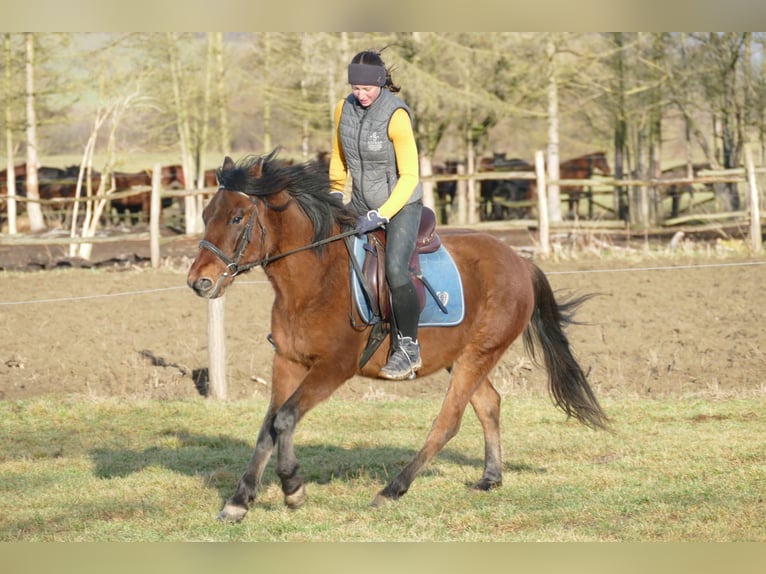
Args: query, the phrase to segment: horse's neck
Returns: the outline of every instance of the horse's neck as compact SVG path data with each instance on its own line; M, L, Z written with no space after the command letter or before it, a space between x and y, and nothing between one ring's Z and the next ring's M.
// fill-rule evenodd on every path
M264 270L274 289L277 296L291 308L299 311L305 307L309 301L315 301L328 295L327 290L337 291L348 286L348 252L343 241L339 240L324 245L321 252L317 253L314 249L309 249L298 251L266 265ZM274 246L276 250L268 255L272 256L306 246L311 243L310 238L300 242L293 241L279 243ZM333 234L339 233L339 230L333 230ZM339 297L342 293L336 293Z

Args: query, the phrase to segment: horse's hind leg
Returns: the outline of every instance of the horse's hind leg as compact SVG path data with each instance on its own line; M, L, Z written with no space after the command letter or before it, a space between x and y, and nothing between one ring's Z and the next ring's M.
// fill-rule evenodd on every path
M458 431L464 411L479 381L487 377L478 359L464 354L463 358L456 364L453 370L450 385L440 411L434 421L423 446L413 459L384 489L379 492L373 501L373 506L378 506L388 501L397 499L407 492L412 482L418 474Z
M481 479L472 486L475 490L488 490L502 485L502 452L500 434L500 408L501 400L498 393L486 377L475 391L471 398L471 404L482 425L485 442L485 462L484 471Z

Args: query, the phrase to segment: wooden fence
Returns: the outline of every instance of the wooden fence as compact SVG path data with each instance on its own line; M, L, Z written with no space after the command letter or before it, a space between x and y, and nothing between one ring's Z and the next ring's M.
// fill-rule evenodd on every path
M561 203L569 202L570 195L589 204L587 212L592 214L594 206L618 219L618 210L615 199L617 190L622 190L623 196L633 213L630 222L644 230L652 225L673 226L703 219L711 221L727 219L742 220L749 218L752 199L751 189L757 189L757 176L766 174L766 167L754 168L751 155L746 152L746 167L716 171L710 170L702 171L694 178L681 177L650 179L600 177L589 179L547 179L544 165L536 165L535 171L498 171L469 174L440 174L421 177L425 184L436 184L446 182L465 183L470 182L524 180L535 182L538 190L547 196L546 189L554 185L559 187L574 186L588 190L571 192L565 189L559 191ZM728 183L745 184L747 188L743 196L746 209L700 213L691 213L693 209L715 200L715 197L705 197L695 202L694 196L704 196L696 187ZM663 190L683 188L676 194L690 193L688 214L665 218L659 212L654 223L648 219L649 208L641 203L653 195L658 203L670 195ZM510 200L495 197L493 201L509 209L522 209L539 208L539 199L535 197L520 200ZM461 219L458 213L457 225L476 223L468 213ZM530 219L520 219L516 225L530 225ZM598 224L608 227L606 220L600 218ZM435 199L437 213L440 209L439 200ZM540 217L539 211L532 221ZM762 189L759 195L763 201ZM607 202L612 199L612 206Z

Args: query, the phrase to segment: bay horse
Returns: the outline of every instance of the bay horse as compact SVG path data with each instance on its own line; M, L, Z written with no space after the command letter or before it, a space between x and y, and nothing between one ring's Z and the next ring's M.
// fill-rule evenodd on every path
M481 180L480 187L482 207L481 214L481 220L504 220L530 217L531 208L527 206L511 207L512 202L527 202L532 199L533 191L530 179L501 179L496 180ZM534 166L525 160L518 158L507 159L504 153L495 153L492 158L483 158L480 162L480 171L534 172Z
M560 172L559 179L590 179L597 171L606 176L611 175L605 151L598 151L561 162L559 168ZM584 186L580 185L561 185L559 190L568 192L568 214L570 218L574 218L579 211L579 205L580 197L583 192ZM589 201L588 217L593 218L592 203L590 200L592 196L592 191L588 186L587 197Z
M111 204L117 212L119 218L134 224L149 217L151 198L151 192L147 190L135 194L117 198L111 200ZM136 188L152 188L152 169L146 169L136 172L114 172L110 173L115 191L126 191ZM185 183L183 168L180 164L161 166L160 183L162 187L173 189L184 189ZM173 202L173 198L163 197L161 201L161 209L169 208Z
M254 453L232 496L223 505L218 520L236 522L244 518L257 495L265 468L275 448L277 452L276 470L287 507L298 508L307 498L293 445L295 429L302 417L354 375L375 378L386 361L390 343L385 341L362 368L358 364L371 328L361 323L359 313L351 305L349 251L343 239L354 234L355 214L330 192L328 173L314 162L289 166L274 160L274 152L265 157L248 156L236 163L228 156L218 170L219 188L203 211L205 229L198 253L188 271L187 284L199 296L210 299L222 296L240 274L261 265L275 292L271 316L271 338L275 349L270 402L258 434ZM458 431L464 411L469 402L482 424L485 443L484 471L473 489L488 490L501 485L503 470L499 421L501 397L488 378L503 353L520 334L533 359L536 343L547 368L551 400L569 416L593 428L609 428L609 419L600 406L570 348L563 328L572 321L573 311L588 295L557 302L543 271L492 235L474 231L440 230L442 245L450 252L462 277L465 302L464 319L453 327L421 327L419 339L424 363L418 377L446 369L451 378L441 409L416 456L373 498L376 506L403 496L417 475Z

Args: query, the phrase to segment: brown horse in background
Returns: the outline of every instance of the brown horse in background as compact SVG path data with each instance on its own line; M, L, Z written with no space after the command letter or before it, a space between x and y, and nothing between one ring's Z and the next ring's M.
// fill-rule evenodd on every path
M560 172L559 179L590 179L597 172L605 176L611 175L605 152L598 151L561 162L559 168ZM560 187L561 192L568 192L568 215L570 219L576 217L579 212L579 202L585 186L567 184ZM587 185L586 197L589 201L588 217L593 218L592 203L592 189Z
M299 507L305 500L305 491L293 445L296 426L306 414L354 375L375 378L386 361L390 345L385 341L363 367L358 366L371 329L352 308L349 254L343 238L354 234L355 214L329 191L329 176L315 161L288 167L275 160L273 155L247 158L235 164L228 156L218 174L219 189L204 210L205 233L199 251L188 272L187 283L202 298L220 297L240 273L261 265L275 292L271 324L274 347L271 397L249 465L219 515L220 520L241 521L255 499L272 452L277 449L276 469L288 507ZM404 496L419 473L458 431L464 411L469 403L482 424L485 442L483 475L473 488L484 491L502 485L500 422L500 396L488 376L513 341L523 334L524 344L531 353L536 345L547 368L552 401L568 415L591 427L605 428L609 423L572 352L564 328L585 296L558 303L542 270L490 234L461 230L439 231L441 242L454 259L462 279L465 301L464 320L453 327L422 327L419 334L424 365L418 377L446 370L451 377L443 404L418 454L375 496L375 505Z
M670 217L677 217L680 213L680 207L682 198L684 193L689 193L689 203L692 204L695 190L695 186L690 182L675 181L666 184L660 183L658 187L671 199ZM660 180L669 180L694 179L699 171L712 169L710 163L696 163L694 164L684 164L662 170ZM714 184L707 183L703 186L710 191L714 191Z
M531 216L531 206L522 204L532 199L534 190L531 179L494 179L480 181L481 207L481 220L501 220L527 218ZM518 158L512 158L508 159L504 153L495 153L492 158L481 158L479 166L479 172L534 172L534 166L525 160Z
M134 194L116 198L111 200L111 205L117 211L119 218L129 218L130 222L136 223L142 218L147 218L150 210L151 196L151 190L147 190ZM141 188L152 188L152 170L147 169L136 172L112 172L111 176L114 190L118 192ZM185 189L185 179L182 165L173 165L161 166L161 172L160 183L162 187L173 189ZM162 198L161 208L169 208L173 202L173 198Z

